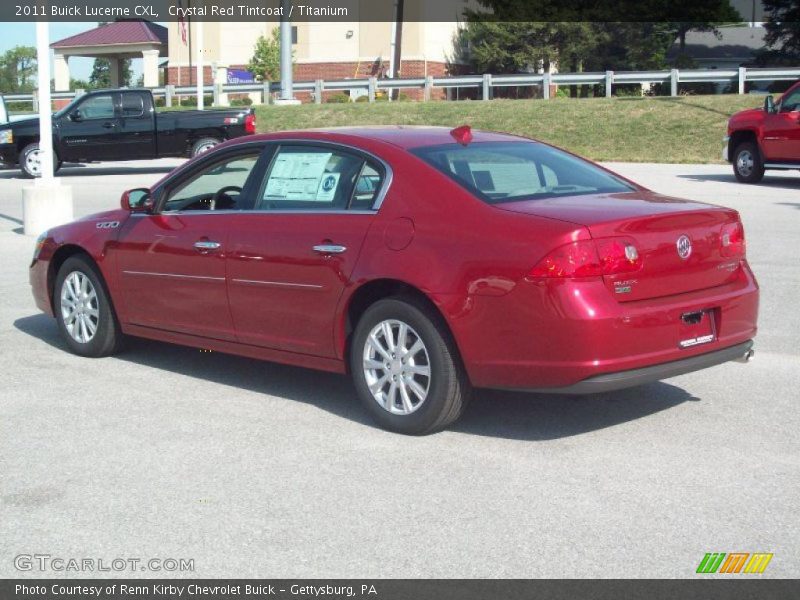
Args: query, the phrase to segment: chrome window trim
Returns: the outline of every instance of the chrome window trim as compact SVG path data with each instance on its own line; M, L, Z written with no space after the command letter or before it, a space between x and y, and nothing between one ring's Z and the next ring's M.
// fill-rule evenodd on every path
M343 143L309 138L279 138L264 140L251 140L235 144L223 150L228 151L239 150L252 146L261 146L261 152L269 144L276 144L276 154L283 143L325 146L343 149L366 156L381 165L384 170L384 180L381 188L375 198L371 210L361 211L340 210L332 211L295 210L269 211L244 210L232 211L188 211L184 213L163 211L155 214L187 214L191 212L199 212L203 214L231 212L248 213L295 214L300 213L331 214L375 214L381 207L387 195L393 181L393 170L387 161L367 150ZM196 165L191 165L191 159L171 173L157 188L166 188L173 178L181 175L188 167L201 166L205 160ZM202 155L205 158L212 158L216 151L212 150ZM269 175L269 166L266 174ZM154 188L153 193L157 192Z
M150 213L138 212L131 213L132 217L178 216L188 216L236 214L246 215L253 214L275 215L278 214L293 214L316 215L324 214L347 215L374 215L377 213L373 210L329 210L323 211L305 210L234 210L224 209L226 210L203 211L205 210L185 211L166 211L155 214Z

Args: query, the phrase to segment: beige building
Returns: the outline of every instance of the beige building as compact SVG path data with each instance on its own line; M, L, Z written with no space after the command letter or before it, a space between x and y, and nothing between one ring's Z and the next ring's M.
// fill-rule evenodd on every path
M296 81L323 80L388 76L393 22L323 22L293 22L294 77ZM426 0L405 0L406 18L402 30L400 77L441 76L451 72L454 59L455 40L460 22L425 21ZM245 69L253 54L257 39L262 35L269 36L278 23L274 22L205 22L203 26L203 41L204 79L206 84L226 82L228 69ZM178 85L195 84L196 47L192 48L190 61L189 39L197 40L196 23L182 24L175 22L168 24L169 54L167 83ZM454 16L466 5L465 0L436 0L452 4ZM186 29L186 44L183 40L182 28Z

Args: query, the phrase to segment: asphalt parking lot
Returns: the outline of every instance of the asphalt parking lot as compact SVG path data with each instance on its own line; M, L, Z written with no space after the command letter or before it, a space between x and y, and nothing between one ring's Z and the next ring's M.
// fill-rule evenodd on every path
M741 212L747 233L749 259L763 290L755 362L745 365L735 363L626 391L580 398L481 391L456 427L426 438L410 438L384 432L371 425L344 377L146 341L133 341L121 355L93 361L67 354L53 321L37 312L30 294L27 269L35 240L21 235L21 187L27 183L11 171L0 171L0 390L0 577L92 576L99 573L18 572L14 556L39 553L66 558L194 558L195 577L692 577L705 552L770 552L775 555L762 577L796 577L800 560L800 448L797 379L800 372L800 262L800 173L768 174L762 185L737 185L728 166L615 164L610 167L658 191L731 206ZM151 184L179 160L65 167L62 182L74 186L76 216L117 206L122 190ZM164 572L141 572L135 576L164 576Z

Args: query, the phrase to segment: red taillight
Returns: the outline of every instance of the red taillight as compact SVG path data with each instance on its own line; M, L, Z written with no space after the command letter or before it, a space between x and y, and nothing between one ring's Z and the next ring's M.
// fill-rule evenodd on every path
M639 271L642 266L642 260L633 244L623 238L605 238L597 240L586 240L570 243L557 248L540 261L529 273L530 278L571 278L594 277Z
M602 270L594 242L590 240L585 240L567 244L557 248L540 261L529 273L529 277L542 278L556 278L593 277L602 275Z
M735 257L744 258L746 251L746 246L743 227L742 223L738 221L733 223L729 223L723 226L720 237L720 252L723 257Z
M635 272L642 268L642 260L635 245L630 241L619 238L605 238L596 241L598 252L604 275Z
M244 126L246 134L254 134L256 131L256 119L254 113L249 113L251 114L246 115L244 121Z

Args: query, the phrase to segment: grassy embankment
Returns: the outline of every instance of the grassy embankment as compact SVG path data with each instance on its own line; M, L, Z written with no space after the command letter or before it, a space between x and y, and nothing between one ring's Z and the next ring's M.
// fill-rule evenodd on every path
M356 125L396 124L457 126L466 123L476 128L510 132L543 140L595 160L645 162L690 163L718 163L729 116L742 109L761 106L763 96L716 95L648 98L596 98L582 99L465 101L455 102L393 102L309 105L285 107L263 106L257 108L258 128L263 131Z

